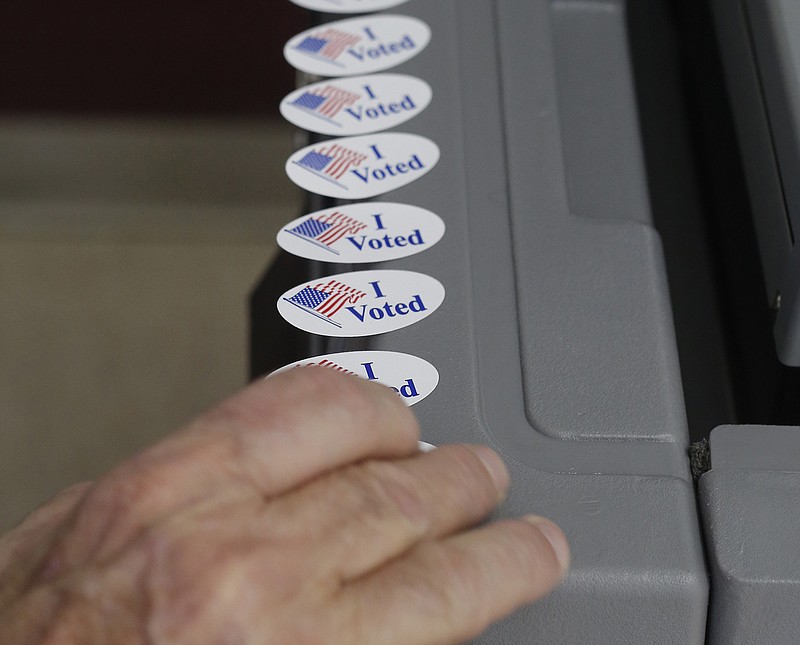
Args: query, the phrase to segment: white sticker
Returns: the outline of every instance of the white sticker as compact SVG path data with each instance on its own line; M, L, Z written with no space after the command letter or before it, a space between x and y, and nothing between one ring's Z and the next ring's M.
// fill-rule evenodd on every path
M392 191L408 184L423 176L435 166L440 156L439 148L434 142L422 136L398 133L383 133L371 135L335 139L305 147L293 154L286 162L286 172L290 179L305 190L325 196L352 200L369 198Z
M364 13L378 11L394 7L409 1L407 0L290 0L295 4L308 9L321 12L332 13Z
M378 74L373 75L319 82L294 91L283 100L280 106L281 113L289 121L300 128L322 134L337 136L366 134L393 128L409 120L424 110L431 103L432 89L426 82L412 76L396 74Z
M428 362L415 356L401 353L385 351L357 351L323 355L295 362L276 371L277 373L299 368L314 366L326 367L334 370L384 384L397 392L406 404L410 406L422 400L434 391L439 381L439 374L435 367Z
M282 228L276 237L279 246L292 254L312 260L350 264L379 262L410 256L430 248L444 236L445 224L437 215L420 207L396 203L368 202L344 205L316 212L294 220Z
M289 290L280 297L277 304L279 312L289 323L305 331L325 336L346 337L368 336L388 332L409 326L425 318L435 311L444 300L445 292L443 285L437 279L416 272L397 270L375 270L353 272L329 276L308 282Z
M419 19L406 16L392 15L375 15L367 17L353 18L328 23L305 31L292 38L284 47L284 56L291 65L302 71L321 76L347 76L372 73L394 67L414 57L426 47L431 37L430 27Z

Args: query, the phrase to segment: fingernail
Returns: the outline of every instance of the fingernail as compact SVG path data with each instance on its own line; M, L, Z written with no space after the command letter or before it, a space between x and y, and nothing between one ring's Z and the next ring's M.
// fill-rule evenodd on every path
M509 482L509 475L505 465L499 456L491 449L485 446L475 445L469 447L481 460L483 464L489 473L496 489L499 493L503 493L507 490Z
M539 516L532 516L522 518L526 521L536 526L552 547L558 561L563 571L565 571L569 568L571 556L569 546L565 536L561 529L555 524L548 520Z

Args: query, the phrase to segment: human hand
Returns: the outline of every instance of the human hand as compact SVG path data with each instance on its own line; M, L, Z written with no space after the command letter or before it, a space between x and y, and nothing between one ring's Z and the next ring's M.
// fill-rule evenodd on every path
M486 447L445 446L424 455L417 450L418 428L412 414L389 388L321 368L302 368L261 381L198 418L180 432L116 467L100 480L68 489L0 539L0 644L120 644L435 645L457 643L477 635L494 620L548 592L563 577L569 555L562 532L551 523L538 517L472 528L501 501L509 484L508 473L497 455Z

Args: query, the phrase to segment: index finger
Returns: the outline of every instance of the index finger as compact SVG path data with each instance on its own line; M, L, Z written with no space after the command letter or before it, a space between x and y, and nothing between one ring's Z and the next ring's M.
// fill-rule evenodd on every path
M387 387L350 375L343 375L327 368L305 367L275 375L245 390L198 420L201 429L193 432L216 434L223 428L237 445L233 459L238 470L250 478L265 496L278 495L332 470L367 459L399 458L414 454L418 448L419 428L414 416L396 393Z
M196 487L197 475L219 487L227 479L235 483L244 481L266 497L279 495L331 470L369 458L392 458L410 455L416 451L419 431L415 418L392 390L350 375L342 375L326 368L306 367L275 375L255 383L196 419L184 431L141 454L133 462L152 463L168 471L173 484L180 486L182 479Z

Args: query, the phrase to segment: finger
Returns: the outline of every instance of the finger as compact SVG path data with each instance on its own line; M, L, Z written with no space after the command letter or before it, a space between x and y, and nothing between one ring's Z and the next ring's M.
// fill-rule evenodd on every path
M200 427L206 426L205 433L215 437L224 429L232 438L236 447L231 464L235 470L255 484L261 494L267 497L281 494L331 470L369 458L379 459L409 456L418 452L419 427L413 415L397 394L387 387L352 376L339 374L328 368L299 368L273 377L250 388L200 420Z
M72 485L59 492L50 499L39 506L26 517L13 529L0 537L0 543L4 546L13 542L27 542L27 536L44 534L49 533L53 530L71 513L93 484L90 480Z
M276 496L321 474L367 458L393 458L416 454L419 430L414 417L391 389L324 368L301 368L256 383L189 424L187 429L120 465L99 481L82 503L72 535L78 535L54 555L61 565L53 568L54 574L89 557L102 557L116 550L141 528L187 506L211 500L238 499L245 495Z
M423 542L407 556L345 588L341 596L343 619L360 630L353 641L381 645L438 645L461 642L475 637L492 623L519 607L542 597L562 579L568 565L568 547L562 532L552 523L542 518L528 518L524 520L503 521L440 541Z
M360 576L405 552L422 539L438 538L476 523L493 510L505 495L509 481L508 472L497 454L483 446L454 445L442 447L433 452L398 461L369 461L335 472L275 501L266 507L261 523L281 532L281 538L288 543L303 540L309 541L309 554L306 564L311 575L345 582Z
M4 589L0 596L0 606L5 594L15 592L18 586L15 580L21 584L28 577L28 573L39 564L46 550L51 544L60 526L72 512L91 486L92 482L84 482L67 488L31 513L16 527L0 538L0 589Z

